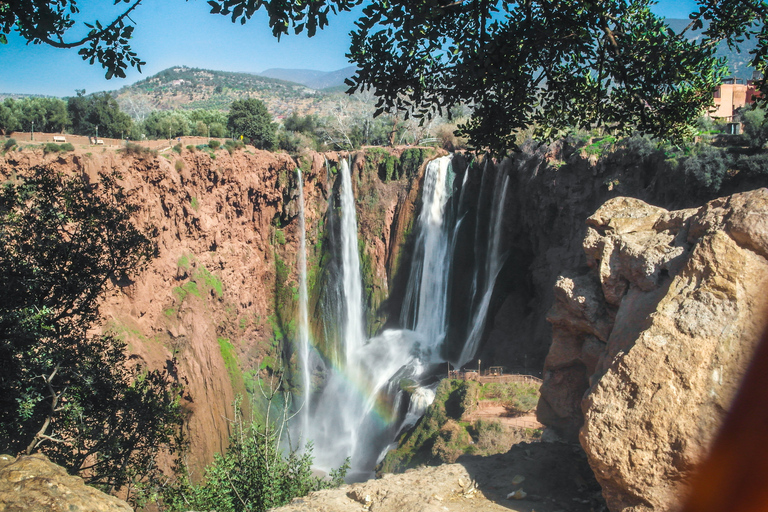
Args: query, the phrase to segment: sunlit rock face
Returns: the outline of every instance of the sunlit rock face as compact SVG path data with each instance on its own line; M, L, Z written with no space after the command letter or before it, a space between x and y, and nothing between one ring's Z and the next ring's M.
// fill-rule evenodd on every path
M556 302L548 317L553 326L553 342L547 358L538 419L569 439L579 437L611 510L674 510L693 465L701 459L718 428L742 377L764 326L766 287L768 283L768 190L760 189L712 201L697 209L667 211L635 199L615 198L605 203L587 222L589 228L583 244L590 270L560 277L555 287Z
M123 501L84 484L82 478L71 476L61 467L52 463L43 455L38 454L30 456L21 456L15 459L7 455L0 455L0 510L18 511L81 512L132 512L131 507Z

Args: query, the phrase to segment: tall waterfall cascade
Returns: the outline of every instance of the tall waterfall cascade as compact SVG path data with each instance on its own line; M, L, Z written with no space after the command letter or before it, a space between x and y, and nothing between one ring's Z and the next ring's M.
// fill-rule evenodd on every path
M461 367L474 358L478 348L486 323L487 316L497 277L506 259L506 254L502 252L501 243L502 223L507 191L509 183L509 176L503 172L498 172L495 180L487 244L482 252L482 257L476 259L472 290L470 330L456 365ZM483 182L490 165L486 163L484 170ZM482 245L476 242L476 250Z
M337 346L322 361L322 382L317 389L310 389L310 345L307 313L305 241L302 234L299 262L300 285L299 328L299 351L304 396L310 398L310 406L300 411L302 440L313 441L316 467L327 470L341 465L346 458L350 459L353 478L372 477L374 467L400 430L416 423L434 398L436 369L446 362L444 346L448 325L451 266L458 224L455 220L454 179L450 155L431 160L425 168L420 212L415 222L413 254L400 318L402 329L389 329L370 339L366 337L355 203L349 166L345 160L340 163L339 182L338 272L338 306L331 309L337 317L325 323L337 326ZM506 177L497 185L486 248L487 257L476 260L475 282L471 317L473 324L461 354L462 363L472 359L483 330L495 279L504 261L499 239L501 219L508 181ZM465 172L458 209L461 209L467 177ZM300 209L300 226L303 232L303 209ZM302 182L299 174L300 195L303 204Z
M308 308L307 266L306 255L306 238L305 205L303 187L303 178L302 171L297 168L297 180L299 196L299 224L300 238L298 259L299 281L299 316L298 329L300 370L302 377L302 402L299 414L300 422L300 437L302 446L308 429L309 419L309 404L311 389L311 373L309 365L310 342Z

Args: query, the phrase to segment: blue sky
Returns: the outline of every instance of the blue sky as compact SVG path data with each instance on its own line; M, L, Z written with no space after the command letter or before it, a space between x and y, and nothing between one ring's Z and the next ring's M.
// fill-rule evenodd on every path
M88 93L106 90L114 90L176 65L227 71L259 72L271 68L296 68L332 71L349 65L345 57L349 44L349 35L356 13L345 13L337 17L331 17L329 26L311 39L303 35L283 37L279 43L272 36L265 17L260 13L244 25L231 23L228 17L209 14L209 8L205 0L145 0L131 17L137 23L131 46L146 63L141 74L131 68L126 79L104 80L104 70L96 65L90 66L77 55L77 50L61 50L42 45L26 45L24 40L12 34L7 45L0 45L0 93L38 94L60 96L73 96L76 89L85 89ZM695 6L695 0L661 0L654 10L666 18L686 18ZM87 19L109 20L111 11L103 6L114 2L104 0L79 0L82 13L94 13Z

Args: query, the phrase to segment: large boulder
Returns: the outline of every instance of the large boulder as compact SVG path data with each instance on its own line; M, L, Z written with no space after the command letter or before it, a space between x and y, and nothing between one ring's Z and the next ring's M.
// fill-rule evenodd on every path
M618 198L608 201L587 221L588 231L583 244L590 269L559 278L555 288L556 302L548 318L553 325L553 341L546 363L538 419L568 439L580 439L611 511L651 511L674 510L692 469L706 451L729 406L765 325L765 301L768 277L768 190L761 189L712 201L701 208L669 212L635 199Z
M132 512L131 507L123 501L86 485L81 478L69 475L63 468L50 462L44 455L37 454L29 456L20 456L15 459L7 455L0 455L0 512L30 512L37 511L58 512Z

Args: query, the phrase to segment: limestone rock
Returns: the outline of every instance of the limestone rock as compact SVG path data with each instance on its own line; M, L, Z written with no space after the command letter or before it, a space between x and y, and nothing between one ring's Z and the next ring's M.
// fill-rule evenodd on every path
M586 512L604 509L604 502L582 451L572 445L561 443L532 443L515 445L508 452L487 457L465 456L459 459L458 463L412 469L400 474L385 474L380 478L343 486L337 489L317 491L274 510L276 512L468 512L518 512L567 510L571 512Z
M30 456L21 456L16 459L8 456L0 456L0 512L46 511L51 512L120 512L129 512L133 510L123 501L84 484L81 478L68 475L64 469L50 462L45 456L37 454Z
M586 273L561 277L555 287L556 302L547 319L553 324L553 341L546 363L538 419L569 440L579 437L611 511L673 511L693 465L701 459L723 418L762 331L768 270L768 190L761 189L712 201L701 208L671 212L621 197L607 202L589 219L584 248L590 268Z

